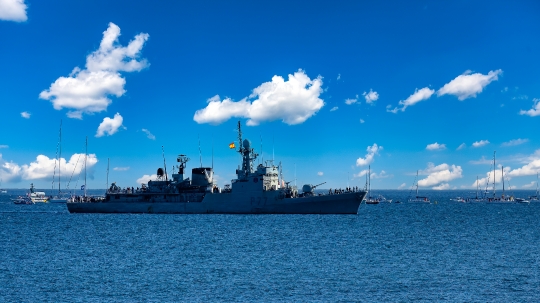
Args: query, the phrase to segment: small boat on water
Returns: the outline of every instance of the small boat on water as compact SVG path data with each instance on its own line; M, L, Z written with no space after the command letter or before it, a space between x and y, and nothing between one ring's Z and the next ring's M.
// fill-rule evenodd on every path
M496 163L495 161L496 157L496 153L494 150L493 163L493 197L491 198L487 198L487 203L494 204L502 204L517 203L512 195L509 196L505 195L504 178L504 166L501 166L501 173L502 189L502 193L500 197L496 197Z
M366 182L367 182L368 193L365 199L365 204L379 204L380 201L377 199L371 196L370 177L370 166L368 166L368 173Z
M410 203L431 203L429 197L423 196L419 196L418 193L418 170L415 178L416 188L416 196L413 198L409 198L408 201Z
M46 203L48 202L48 198L45 194L45 192L36 192L34 186L32 182L31 184L30 191L28 195L28 196L34 204L35 203Z
M33 204L35 203L28 197L30 196L18 196L17 198L13 199L14 198L10 199L15 203L13 204L24 204L28 205Z
M62 119L60 122L59 140L58 145L59 150L57 161L58 159L58 193L56 196L52 197L49 198L49 202L52 203L67 203L70 197L61 191L61 163L62 141ZM53 188L54 186L55 177L53 173ZM55 166L55 170L56 172L56 168Z

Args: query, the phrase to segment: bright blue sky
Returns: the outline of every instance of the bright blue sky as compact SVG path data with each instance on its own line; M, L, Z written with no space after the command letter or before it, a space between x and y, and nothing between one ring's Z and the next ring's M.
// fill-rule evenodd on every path
M63 175L71 175L78 157L73 154L84 153L84 139L88 135L88 150L92 157L88 188L104 188L108 157L112 163L109 179L123 186L137 186L137 180L163 166L160 146L164 146L169 171L178 153L190 155L189 167L199 166L198 141L200 137L203 165L210 166L213 145L215 170L221 186L230 182L241 158L227 147L236 137L236 122L241 119L244 133L258 149L262 136L264 159L271 159L273 145L276 161L282 161L286 180L294 179L295 165L298 184L327 182L331 188L365 184L364 172L371 163L373 188L410 188L419 169L422 188L475 188L476 177L486 178L494 150L508 174L509 184L519 189L532 185L540 168L540 144L538 133L540 122L540 62L538 58L540 46L540 3L536 1L361 1L307 2L199 1L193 3L136 1L41 1L19 0L0 0L0 103L0 176L3 187L26 187L32 182L41 188L50 188L61 118L63 122L62 157L72 161ZM100 124L104 127L101 136L96 137ZM143 129L156 137L151 139Z

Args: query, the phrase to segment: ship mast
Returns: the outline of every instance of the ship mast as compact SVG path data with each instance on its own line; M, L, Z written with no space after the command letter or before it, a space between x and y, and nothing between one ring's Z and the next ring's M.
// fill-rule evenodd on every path
M87 189L87 144L88 138L86 135L85 144L85 158L84 162L85 174L84 183L85 181L84 188L84 197L86 197Z
M496 177L495 172L496 174L496 163L495 161L496 151L494 151L493 162L493 170L494 174L493 187L493 196L494 200L496 196L495 186L496 182L495 184Z
M418 171L417 169L416 182L416 196L418 199Z
M59 183L59 190L58 194L60 195L61 189L61 161L62 143L62 119L60 125L59 143L59 156L58 161L59 159L59 177L58 175Z

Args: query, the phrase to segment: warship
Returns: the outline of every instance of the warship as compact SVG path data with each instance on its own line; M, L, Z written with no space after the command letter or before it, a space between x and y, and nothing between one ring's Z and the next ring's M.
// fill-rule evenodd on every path
M301 192L289 182L284 181L281 172L281 165L275 166L272 160L254 167L254 162L258 155L252 147L250 141L246 139L242 140L242 132L238 121L238 150L243 160L236 171L237 178L220 189L215 181L213 167L198 167L191 170L191 178L185 176L188 159L187 155L178 155L177 173L173 172L171 180L168 176L164 159L165 169L157 168L157 180L152 180L138 188L122 188L114 183L107 189L104 199L88 198L72 199L66 203L69 213L142 213L165 214L357 214L361 203L367 192L362 190L349 189L336 194L331 191L325 193L315 192L316 188L324 183L315 185L309 184L303 185ZM229 148L237 148L233 141Z

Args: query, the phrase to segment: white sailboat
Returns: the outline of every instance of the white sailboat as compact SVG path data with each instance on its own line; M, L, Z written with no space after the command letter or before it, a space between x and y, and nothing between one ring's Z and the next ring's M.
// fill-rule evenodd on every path
M504 203L502 204L515 203L515 201L513 196L507 196L505 195L504 182L504 168L505 167L501 166L501 173L502 189L502 193L501 197L497 197L496 194L496 151L494 151L493 164L493 197L487 199L488 204L489 203Z
M62 119L60 124L59 139L59 145L58 166L58 194L55 196L50 198L49 201L51 203L67 203L69 196L64 193L62 193L61 188L61 162L62 140ZM54 184L54 175L53 177L53 186Z
M416 194L415 198L409 198L408 201L410 203L431 203L429 197L421 196L418 195L418 171L417 169L416 179L415 177L416 189Z
M365 203L368 204L379 204L379 201L375 198L371 196L370 178L370 166L368 166L368 178L367 185L368 191L367 196L365 199Z

